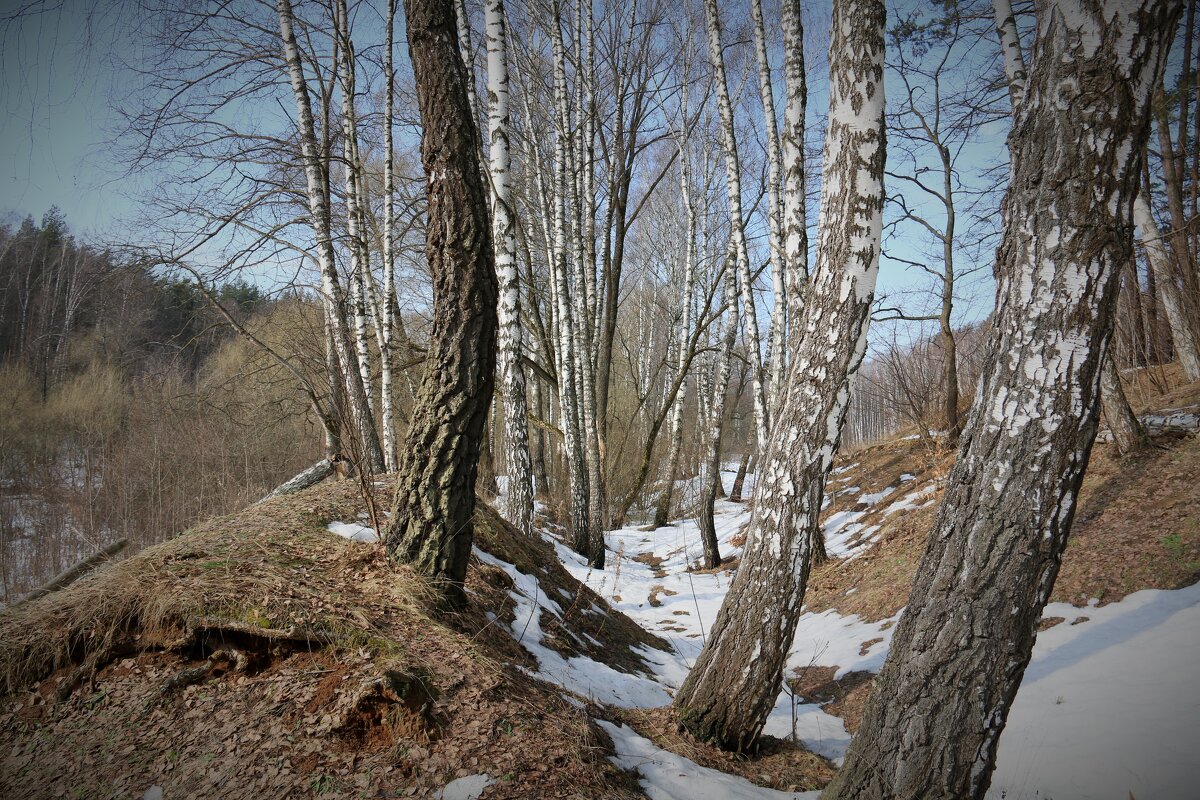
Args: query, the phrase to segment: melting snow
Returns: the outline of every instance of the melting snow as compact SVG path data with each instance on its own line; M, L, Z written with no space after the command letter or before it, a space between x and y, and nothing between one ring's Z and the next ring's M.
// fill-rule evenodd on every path
M756 786L743 778L701 766L690 760L657 747L653 742L638 735L630 728L597 719L597 723L612 737L616 754L611 760L619 767L638 771L642 789L651 800L726 800L730 798L744 798L756 800L799 800L803 798L818 798L821 792L792 793Z
M438 800L476 800L488 786L496 781L487 774L476 774L462 777L450 782L437 795Z
M335 521L330 523L327 527L330 532L349 540L364 543L377 543L381 540L376 530L371 527L357 523L351 523Z

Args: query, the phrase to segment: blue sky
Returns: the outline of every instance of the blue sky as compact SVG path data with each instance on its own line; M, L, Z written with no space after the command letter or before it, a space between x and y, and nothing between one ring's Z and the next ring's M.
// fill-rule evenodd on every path
M110 103L130 77L113 70L107 59L117 43L122 11L106 9L104 4L66 0L61 4L36 4L43 10L28 15L18 24L4 24L0 31L3 71L0 91L0 213L6 216L32 214L37 218L53 204L63 209L73 228L85 234L102 234L133 207L123 193L130 188L117 179L120 173L103 145L118 121ZM25 2L0 1L0 14L6 15ZM90 12L88 6L101 6Z
M132 218L137 210L140 185L122 175L121 163L115 162L106 140L118 130L120 121L113 105L137 91L136 77L116 67L116 57L136 59L137 53L126 52L133 45L126 34L133 22L130 4L89 0L63 0L59 3L23 0L0 0L0 16L31 5L35 13L27 14L19 24L0 27L4 77L0 89L0 219L11 220L29 213L38 218L52 205L61 207L73 229L85 236L102 238L115 232L122 220ZM880 291L897 292L924 284L903 267L885 260L880 276ZM809 53L813 66L810 76L810 116L824 112L824 53ZM961 308L960 318L978 318L990 305L990 291L985 282ZM826 28L830 4L824 0L805 7L814 32ZM993 138L978 145L984 154L1003 147L1003 139ZM767 17L776 15L768 1ZM889 247L904 247L903 243L892 242Z

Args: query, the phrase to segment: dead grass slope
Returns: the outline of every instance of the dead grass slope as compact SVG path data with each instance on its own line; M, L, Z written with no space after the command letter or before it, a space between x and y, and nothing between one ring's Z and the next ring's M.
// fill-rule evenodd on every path
M519 667L537 667L501 623L512 618L511 579L500 569L473 563L467 583L474 603L461 615L431 615L423 581L388 564L379 548L348 542L327 532L328 521L355 519L361 510L353 485L344 482L263 503L237 515L213 520L163 545L151 548L56 593L0 615L0 797L138 797L155 784L169 797L432 796L456 776L486 772L496 780L483 797L637 797L636 784L608 763L608 742L586 715L553 687L531 678ZM475 522L480 547L538 578L568 612L564 621L546 620L555 647L568 654L586 652L626 671L642 666L632 646L661 644L565 573L548 544L523 538L485 507Z
M1155 438L1153 447L1131 458L1121 458L1111 443L1095 444L1079 498L1075 520L1051 600L1083 606L1094 598L1104 605L1143 589L1178 589L1200 581L1200 437L1193 435L1168 434ZM923 486L933 484L935 504L886 516L878 512L862 518L864 523L882 525L877 542L853 561L832 560L813 570L806 599L808 611L835 610L871 621L886 620L904 607L940 503L944 480L953 464L954 452L937 449L931 441L895 440L840 457L838 466L852 467L835 475L829 490L858 485L864 494L897 485L901 471L915 475L880 505ZM874 676L855 673L833 682L834 669L822 667L799 672L788 679L798 695L827 704L828 711L844 718L851 733L857 729ZM1140 412L1192 406L1200 402L1200 382L1182 385L1170 369L1155 368L1155 374L1133 375L1131 395ZM856 494L836 495L825 515L854 509Z

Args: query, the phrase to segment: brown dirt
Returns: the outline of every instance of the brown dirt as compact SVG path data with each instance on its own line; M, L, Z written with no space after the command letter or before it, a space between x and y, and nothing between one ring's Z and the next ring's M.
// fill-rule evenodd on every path
M1144 588L1175 589L1200 581L1200 453L1200 438L1158 437L1156 447L1130 460L1121 460L1111 445L1096 445L1090 461L1071 534L1051 600L1083 604L1095 597L1104 605Z
M875 677L873 673L861 671L851 672L835 680L838 667L810 666L796 671L788 682L792 691L807 702L818 702L827 713L842 718L849 732L854 733L859 726Z
M611 710L613 720L630 726L640 735L652 741L659 747L692 760L702 766L740 776L759 786L793 792L822 789L832 778L836 770L831 763L800 745L770 736L761 737L757 752L746 754L734 754L702 742L682 730L669 708L656 709L631 709Z
M149 549L69 588L0 615L0 682L8 691L0 700L0 796L11 798L72 797L137 797L154 784L168 796L224 798L430 796L455 777L484 772L497 779L483 797L637 797L636 784L607 760L608 743L586 714L563 699L561 690L528 677L518 666L533 666L529 655L515 644L503 620L512 618L511 581L476 562L467 579L473 607L458 615L436 616L427 609L424 581L388 563L380 548L347 542L323 530L330 519L355 519L360 507L352 484L343 483L264 503L237 515L211 521L165 545ZM476 522L479 546L537 576L565 610L575 609L557 635L562 647L578 653L593 635L617 668L640 668L633 646L656 640L570 579L544 541L524 539L484 508ZM247 658L244 672L218 649L235 649ZM172 690L165 688L182 673L196 678Z
M1131 459L1121 459L1111 444L1098 443L1093 450L1071 535L1051 600L1084 605L1094 597L1103 605L1145 588L1175 589L1200 581L1200 481L1200 439L1193 436L1165 435L1155 439L1155 447ZM807 610L818 612L832 608L843 614L856 614L869 622L888 618L904 606L938 508L936 504L922 508L894 513L884 521L872 514L860 520L865 524L882 523L879 541L859 558L846 562L834 559L813 569L806 598ZM880 490L900 462L916 477L896 491L897 498L948 472L954 456L944 454L926 463L928 471L920 471L920 442L895 442L847 455L844 460L863 465L837 476L843 486L860 486L864 492ZM853 507L840 498L826 513ZM940 502L940 488L932 496Z

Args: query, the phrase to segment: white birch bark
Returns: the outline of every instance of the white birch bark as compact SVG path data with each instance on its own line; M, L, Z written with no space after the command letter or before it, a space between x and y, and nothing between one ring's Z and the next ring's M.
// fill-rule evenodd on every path
M337 71L342 98L343 157L344 163L344 189L350 262L349 280L354 340L358 369L369 407L373 411L374 404L367 331L367 290L364 278L365 266L363 262L366 251L364 244L359 194L358 165L356 150L358 132L354 101L356 92L354 48L349 31L348 12L345 0L337 0L335 7L335 24L339 46Z
M786 367L786 347L784 343L787 321L786 274L788 266L783 248L781 227L782 211L780 188L782 159L762 6L762 0L751 0L751 13L754 31L754 40L758 69L759 92L764 115L768 162L768 185L767 189L770 255L772 271L772 285L774 305L769 325L770 375L769 405L773 412L780 402Z
M806 209L805 138L807 92L800 0L782 0L781 11L785 55L784 68L786 99L782 137L783 185L783 230L789 331L799 327L802 313L802 287L808 276L808 242Z
M883 71L885 10L882 0L834 0L831 30L829 126L826 137L816 270L805 288L805 324L792 336L788 382L784 400L759 463L759 483L743 556L706 646L674 701L683 724L697 736L737 751L753 746L774 706L805 593L813 535L817 527L825 481L840 440L850 396L850 379L864 356L881 246L885 144Z
M710 57L714 72L725 156L727 195L730 209L732 233L737 255L737 265L751 359L754 411L759 447L764 447L768 437L769 424L764 382L762 358L748 249L744 229L744 218L741 200L740 166L738 157L733 114L723 56L720 23L716 0L705 0L706 20Z
M681 371L687 368L691 338L693 295L696 276L696 253L695 242L696 212L692 196L688 126L688 85L686 79L681 86L680 109L681 119L678 145L680 156L680 188L686 215L684 257L684 283L682 295L682 317L679 332L677 370ZM674 398L669 433L669 451L665 476L666 482L660 497L654 520L656 526L665 525L668 520L673 497L674 484L682 448L683 434L683 415L686 393L681 387Z
M394 122L395 88L394 50L394 23L397 0L387 0L388 6L386 28L384 133L384 174L383 181L384 203L383 258L384 292L382 315L381 378L381 412L383 447L387 469L394 472L398 463L398 447L395 424L395 413L393 395L395 321L393 317L396 300L395 271L395 247Z
M556 138L555 249L552 269L554 273L558 356L560 405L571 485L571 517L574 549L594 562L594 555L591 551L592 535L590 530L589 479L579 395L577 358L578 332L573 312L568 277L568 205L571 188L575 185L570 163L569 102L565 66L565 49L562 38L560 5L556 1L551 25L553 44L553 67L558 130ZM603 554L601 550L599 563L602 567Z
M365 453L367 464L361 465L377 472L384 470L384 460L365 390L359 374L357 358L351 347L347 319L346 298L337 272L331 232L331 216L328 201L328 164L322 162L315 131L311 103L301 57L294 30L294 17L290 0L277 0L283 53L297 109L297 122L306 179L307 195L321 277L322 291L334 329L333 338L339 364L347 389L347 401Z
M993 4L998 35L1013 109L1017 108L1024 97L1027 78L1026 66L1011 0L993 0Z
M1200 380L1200 336L1197 329L1200 325L1196 319L1189 319L1170 255L1164 245L1164 237L1154 217L1148 199L1140 192L1133 205L1134 220L1141 233L1141 240L1146 252L1150 267L1153 272L1177 354L1184 372L1189 380Z
M517 529L529 535L534 533L533 491L528 440L526 384L522 361L521 301L517 268L514 209L510 178L511 164L509 133L509 94L506 17L502 0L486 0L484 10L488 66L489 130L489 165L493 190L492 216L494 249L499 290L498 323L498 354L501 378L501 390L504 400L505 462L508 485L504 507L505 516Z

